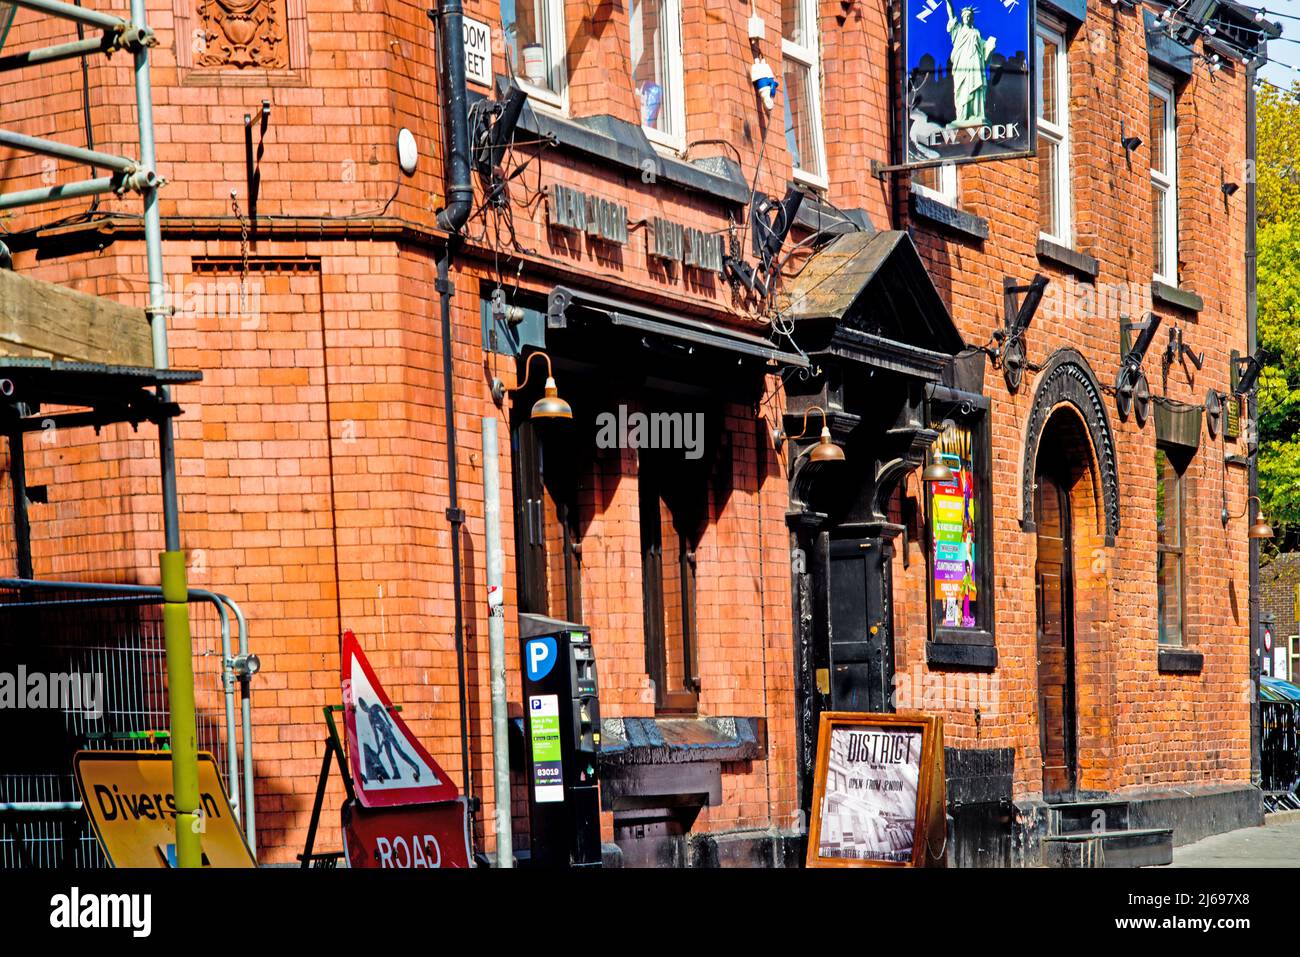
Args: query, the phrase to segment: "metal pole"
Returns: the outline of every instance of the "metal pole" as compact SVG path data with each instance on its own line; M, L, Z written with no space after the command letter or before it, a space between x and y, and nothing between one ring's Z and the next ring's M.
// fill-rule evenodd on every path
M173 787L177 810L175 819L177 862L181 868L200 868L202 859L201 832L203 825L198 786L192 640L189 621L186 558L181 546L178 512L173 428L171 418L165 416L158 422L165 550L159 557L164 603L164 624L171 730ZM144 193L144 226L149 292L148 316L151 326L155 368L168 369L167 314L156 180ZM157 170L148 46L141 44L133 51L141 166L150 173ZM138 29L147 30L146 0L131 0L131 17ZM168 389L160 387L162 401L169 401ZM52 3L56 0L22 0L27 3Z
M153 161L142 156L140 162L118 156L37 137L28 136L0 128L0 146L69 160L90 166L101 167L123 173L134 173L142 168L153 170Z
M124 31L129 25L126 21L119 17L55 0L8 0L16 6L107 30ZM145 22L144 10L137 11L135 0L132 1L132 17L137 26L143 26Z
M257 851L255 812L255 800L251 706L251 678L246 672L239 676L241 695L241 722L243 751L244 827L249 846L256 858ZM238 604L224 595L213 595L234 613L239 635L239 654L246 658L251 655L247 622L243 612Z
M1252 63L1245 72L1247 165L1250 175L1246 176L1246 212L1245 257L1247 355L1253 355L1257 346L1257 247L1256 243L1257 209L1256 177L1254 171L1257 158L1257 104L1254 89L1257 67ZM1250 719L1251 725L1251 783L1258 785L1261 777L1261 755L1262 733L1259 687L1261 679L1261 637L1260 628L1261 606L1259 570L1260 542L1256 539L1248 539L1248 632L1251 652L1249 658L1251 697ZM1251 454L1248 476L1248 496L1259 495L1258 456ZM1246 413L1252 425L1253 438L1258 443L1256 390L1248 394Z
M17 431L9 433L10 470L14 516L14 527L17 576L23 579L32 579L33 573L30 539L30 528L25 468L24 432Z
M482 418L482 435L489 618L489 641L496 846L496 867L513 868L513 848L511 814L504 616L505 611L503 585L504 561L501 533L497 419L493 416Z
M6 72L38 65L44 65L103 51L115 50L118 46L118 35L114 32L107 32L99 37L93 37L0 57L0 72Z
M0 210L9 209L56 201L115 192L123 181L118 177L103 177L75 183L15 192L0 194Z

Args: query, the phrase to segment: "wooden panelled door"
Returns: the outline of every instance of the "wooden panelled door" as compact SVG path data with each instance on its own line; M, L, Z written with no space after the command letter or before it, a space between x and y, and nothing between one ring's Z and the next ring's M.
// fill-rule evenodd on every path
M1070 501L1068 491L1050 475L1040 473L1036 478L1035 511L1037 534L1037 557L1035 573L1037 618L1038 711L1043 772L1043 795L1045 800L1059 802L1074 800L1077 774L1076 757L1076 722L1074 668L1073 570L1071 556Z

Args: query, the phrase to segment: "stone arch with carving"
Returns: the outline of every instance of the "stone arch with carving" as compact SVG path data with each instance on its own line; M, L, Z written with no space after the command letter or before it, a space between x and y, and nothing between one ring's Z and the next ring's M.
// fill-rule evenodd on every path
M1022 529L1027 532L1036 531L1033 509L1034 477L1039 446L1043 431L1053 411L1065 403L1072 406L1082 419L1090 439L1100 485L1100 502L1106 546L1114 546L1120 526L1119 486L1116 448L1102 389L1085 358L1076 350L1065 347L1052 354L1039 376L1026 427L1022 471Z

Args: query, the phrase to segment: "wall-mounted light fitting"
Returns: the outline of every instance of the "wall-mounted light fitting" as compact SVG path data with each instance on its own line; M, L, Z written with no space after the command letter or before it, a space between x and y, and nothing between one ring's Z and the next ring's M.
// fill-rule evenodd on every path
M1274 530L1268 522L1260 507L1257 511L1254 522L1248 527L1248 539L1270 539L1274 537ZM1221 510L1221 522L1225 527L1229 521L1244 517L1250 509L1250 503L1255 502L1259 507L1261 499L1257 496L1250 496L1247 501L1241 513L1230 515L1226 507Z
M1131 155L1132 152L1140 147L1143 141L1140 137L1127 135L1123 121L1121 121L1121 135L1120 144L1125 151L1127 155Z
M811 406L804 413L801 433L788 438L797 439L806 436L809 413L816 411L822 415L823 423L818 442L809 453L810 462L844 462L845 454L842 448L833 442L827 423L826 411L820 406ZM778 450L783 446L787 438L784 430L777 430L773 436L775 445Z
M1261 346L1253 355L1235 358L1236 368L1238 375L1237 381L1233 388L1233 395L1242 396L1251 392L1254 388L1262 369L1264 358L1264 351Z
M538 356L542 356L546 364L546 378L543 389L543 395L532 407L530 418L534 420L571 420L573 416L570 405L558 396L558 391L552 372L551 361L547 352L531 352L525 361L525 372L524 381L513 390L507 390L503 381L495 377L492 382L492 395L495 402L500 403L508 391L520 391L527 386L532 360Z

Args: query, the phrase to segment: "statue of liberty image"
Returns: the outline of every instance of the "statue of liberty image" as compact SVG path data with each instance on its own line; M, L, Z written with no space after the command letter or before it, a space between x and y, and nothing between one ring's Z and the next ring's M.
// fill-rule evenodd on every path
M982 126L988 124L985 101L988 86L987 63L996 43L996 37L984 38L973 22L975 7L963 6L959 20L954 12L951 0L945 0L948 15L947 29L952 41L951 62L953 82L955 117L948 127L959 128Z

